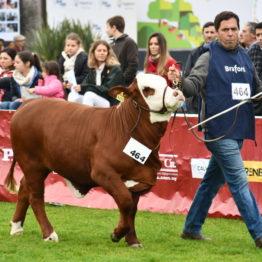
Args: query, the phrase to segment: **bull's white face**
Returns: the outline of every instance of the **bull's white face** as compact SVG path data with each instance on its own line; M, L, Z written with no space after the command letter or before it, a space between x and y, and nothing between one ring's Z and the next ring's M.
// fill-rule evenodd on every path
M150 74L140 73L136 76L137 80L138 87L142 95L150 110L158 111L163 108L163 98L165 89L167 85L166 80L162 77L158 75ZM151 123L163 121L168 121L171 116L171 113L177 110L182 105L185 100L183 93L179 90L172 89L171 87L167 87L164 99L164 103L168 111L167 113L163 114L156 113L150 112L150 119Z

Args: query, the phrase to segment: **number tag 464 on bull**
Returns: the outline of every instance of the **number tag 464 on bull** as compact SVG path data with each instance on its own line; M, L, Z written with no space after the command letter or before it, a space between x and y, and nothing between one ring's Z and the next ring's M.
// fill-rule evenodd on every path
M148 148L133 138L131 137L124 149L123 152L137 161L142 164L144 164L149 156L152 150Z

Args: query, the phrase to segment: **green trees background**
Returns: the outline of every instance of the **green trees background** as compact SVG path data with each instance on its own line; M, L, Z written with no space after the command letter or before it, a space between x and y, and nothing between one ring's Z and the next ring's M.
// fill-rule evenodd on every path
M169 48L190 48L195 47L201 44L203 40L201 32L202 30L200 25L198 17L193 14L192 5L184 0L175 0L172 2L164 0L154 0L149 4L148 8L147 17L153 20L158 20L158 22L138 22L138 46L141 48L146 48L147 44L147 40L152 32L160 32L164 34L167 40Z
M42 61L57 60L57 58L61 53L64 49L65 39L68 34L72 32L77 33L80 37L82 41L83 49L88 53L91 43L101 37L92 30L91 24L83 25L79 22L81 21L77 21L65 19L59 24L55 27L52 28L48 25L44 27L32 32L32 39L29 45L30 50L37 53Z

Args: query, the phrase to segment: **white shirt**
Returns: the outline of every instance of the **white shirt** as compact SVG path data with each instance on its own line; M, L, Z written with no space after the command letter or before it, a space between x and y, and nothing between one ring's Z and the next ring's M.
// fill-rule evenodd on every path
M105 65L105 63L101 64L96 70L96 85L99 85L97 86L101 85L101 75L104 69Z

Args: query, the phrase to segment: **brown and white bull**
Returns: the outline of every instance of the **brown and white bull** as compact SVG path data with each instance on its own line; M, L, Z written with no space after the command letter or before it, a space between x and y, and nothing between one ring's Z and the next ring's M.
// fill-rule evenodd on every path
M55 171L66 179L71 188L79 196L85 196L92 187L100 186L112 196L117 204L120 212L120 217L118 225L111 234L111 239L116 242L124 237L129 246L140 247L142 246L137 238L134 223L139 196L149 191L156 182L157 173L162 166L158 156L158 151L161 138L165 132L167 124L172 112L178 108L184 101L184 97L181 91L172 89L166 85L166 80L162 77L151 74L140 73L129 87L115 87L110 90L111 95L115 96L120 92L124 92L126 100L116 107L104 108L90 107L74 103L52 99L34 99L24 103L17 111L11 121L11 138L14 155L14 159L5 182L7 187L14 188L14 167L17 160L25 176L21 179L18 195L18 199L15 212L11 222L11 235L23 233L23 225L28 207L31 206L42 231L44 241L58 241L58 237L46 215L44 201L44 182L50 171ZM123 152L131 137L145 146L152 151L147 160L140 148L133 144L129 146L129 152Z

